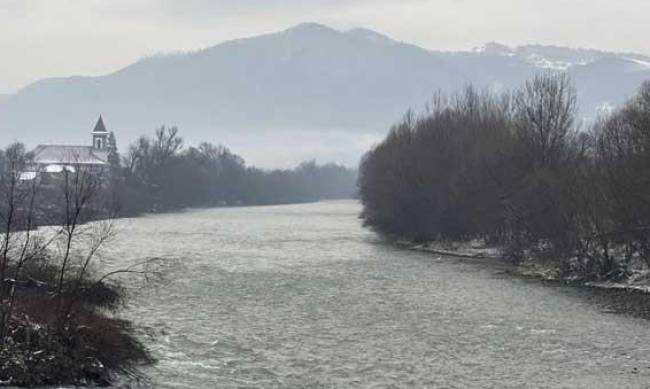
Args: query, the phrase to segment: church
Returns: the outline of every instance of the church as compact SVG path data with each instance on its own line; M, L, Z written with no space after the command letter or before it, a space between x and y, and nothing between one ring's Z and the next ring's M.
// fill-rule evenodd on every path
M104 168L108 165L108 143L109 133L105 126L101 114L92 132L92 143L88 145L38 145L32 152L34 165L32 171L36 172L55 173L61 173L64 169L73 170L77 167L83 167L100 170Z

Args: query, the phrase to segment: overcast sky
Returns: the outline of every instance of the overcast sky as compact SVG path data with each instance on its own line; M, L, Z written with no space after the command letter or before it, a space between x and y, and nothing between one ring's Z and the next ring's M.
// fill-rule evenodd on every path
M319 22L340 29L364 26L398 39L432 49L470 49L489 41L496 41L512 45L531 43L551 44L650 54L650 0L319 0L0 0L0 93L8 93L40 78L55 76L103 74L127 65L141 57L161 52L189 50L210 46L225 40L284 29L302 22Z

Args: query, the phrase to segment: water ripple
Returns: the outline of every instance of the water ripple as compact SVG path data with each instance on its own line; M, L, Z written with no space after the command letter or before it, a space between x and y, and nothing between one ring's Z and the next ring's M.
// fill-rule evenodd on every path
M607 315L561 288L546 288L537 284L501 276L489 267L401 250L379 243L372 233L360 227L357 202L332 202L297 206L201 210L122 221L121 234L110 251L112 258L120 258L118 265L126 265L144 257L163 257L168 281L158 288L137 294L123 314L141 325L141 338L155 353L160 362L147 370L156 388L649 388L650 376L650 328L646 322L622 316Z

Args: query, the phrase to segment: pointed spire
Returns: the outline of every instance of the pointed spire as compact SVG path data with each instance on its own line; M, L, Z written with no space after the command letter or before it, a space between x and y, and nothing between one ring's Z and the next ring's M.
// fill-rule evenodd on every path
M104 124L103 119L101 114L94 128L93 133L106 133L108 132Z

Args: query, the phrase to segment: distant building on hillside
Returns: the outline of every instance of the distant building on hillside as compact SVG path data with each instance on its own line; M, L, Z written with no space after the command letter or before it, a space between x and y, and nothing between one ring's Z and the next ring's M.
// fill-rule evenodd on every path
M109 133L105 126L101 114L92 132L92 142L90 146L76 145L38 145L32 152L34 165L32 170L35 172L59 173L66 169L71 170L81 166L100 170L108 166L108 141Z

